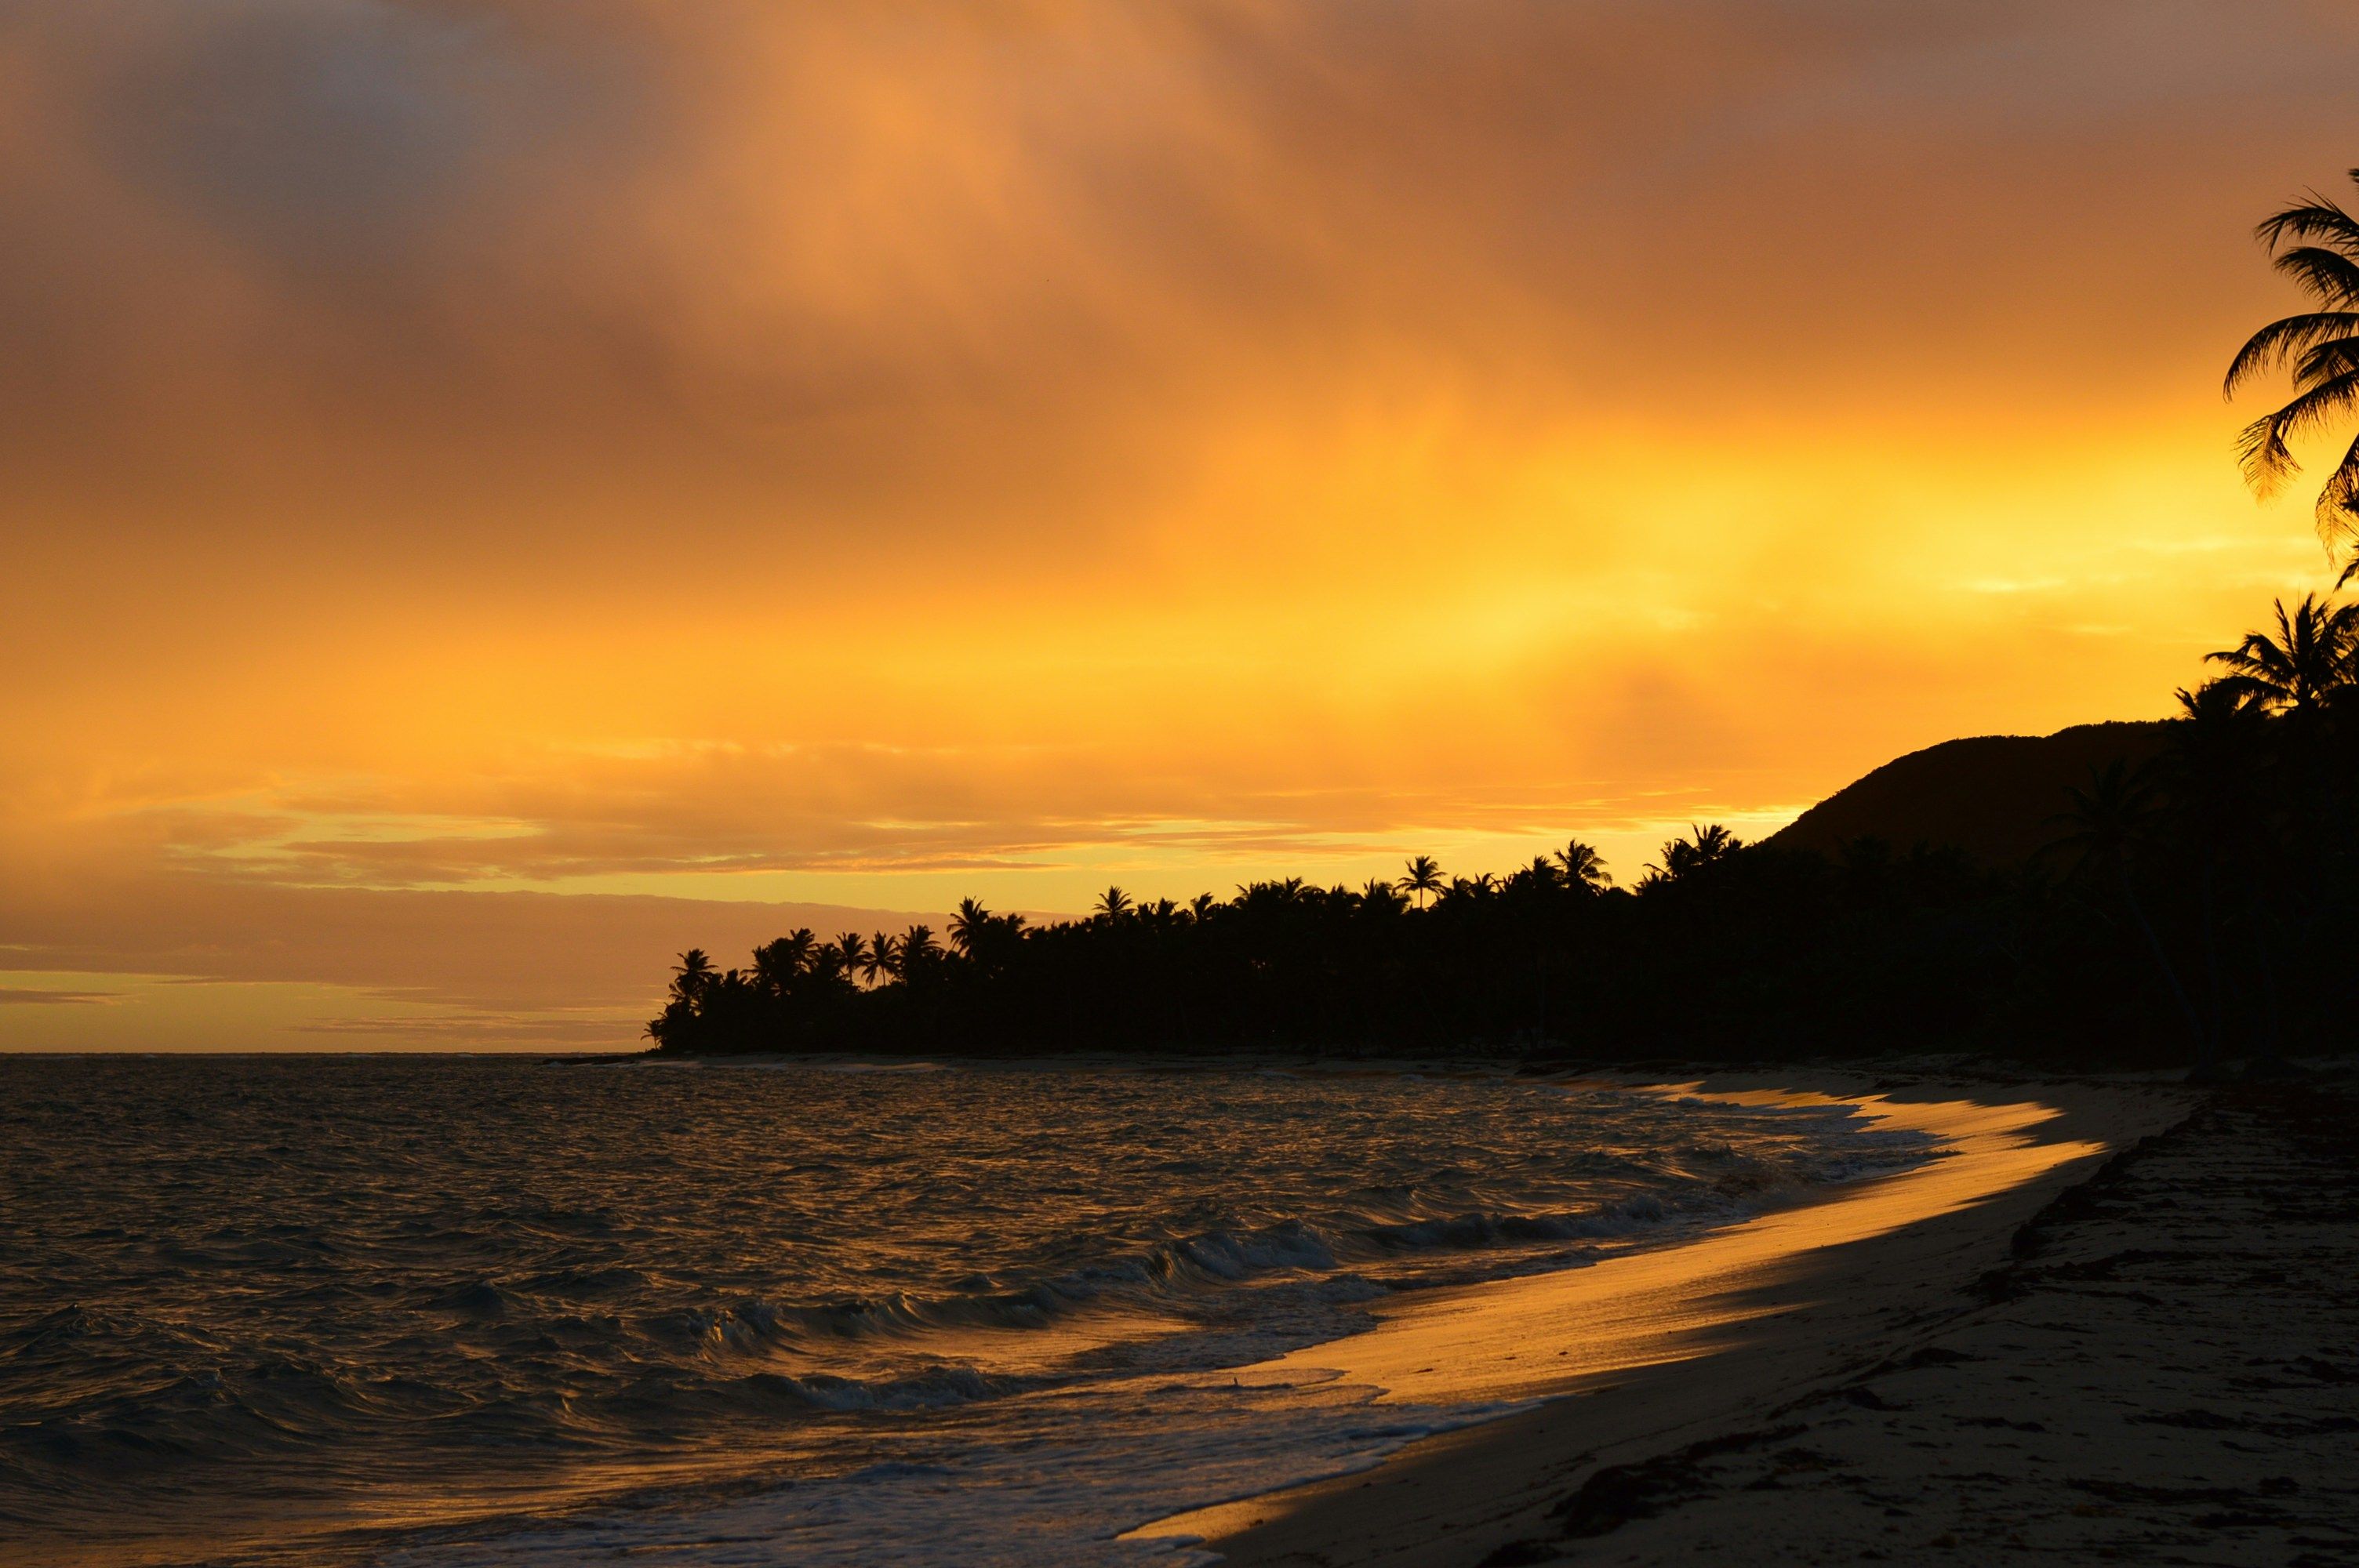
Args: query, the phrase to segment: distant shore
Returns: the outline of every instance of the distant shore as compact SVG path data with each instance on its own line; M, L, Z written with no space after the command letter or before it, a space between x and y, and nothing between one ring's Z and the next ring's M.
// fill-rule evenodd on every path
M1800 1087L1842 1098L1879 1095L1900 1123L1947 1127L1957 1152L1934 1163L1696 1244L1402 1305L1372 1333L1296 1357L1387 1388L1395 1397L1562 1395L1531 1411L1418 1444L1376 1471L1191 1512L1140 1532L1195 1539L1233 1564L1426 1565L1866 1560L1977 1562L2032 1544L2099 1557L2168 1541L2224 1549L2221 1561L2296 1561L2286 1541L2359 1526L2343 1472L2359 1410L2347 1333L2359 1320L2347 1286L2355 1176L2347 1124L2339 1153L2300 1108L2336 1090L2244 1091L2208 1099L2158 1080L1966 1082L1822 1073L1707 1079L1712 1095Z

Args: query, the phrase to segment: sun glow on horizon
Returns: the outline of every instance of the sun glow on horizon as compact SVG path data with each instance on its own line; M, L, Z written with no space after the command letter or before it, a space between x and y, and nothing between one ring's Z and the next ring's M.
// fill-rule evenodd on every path
M2341 167L2359 24L2271 3L2232 19L2114 4L1999 17L1957 4L1866 23L1842 7L1398 5L1375 17L1301 0L917 7L903 17L722 4L315 7L258 0L241 25L190 12L112 27L63 13L1 31L0 192L42 243L0 263L8 620L0 713L0 1047L230 1037L602 1044L687 944L726 949L774 925L942 911L970 892L1000 908L1079 912L1109 882L1173 899L1269 875L1357 883L1421 852L1462 873L1505 870L1580 834L1626 880L1691 820L1756 837L1889 757L1952 737L2158 715L2271 597L2322 586L2301 502L2256 507L2234 472L2217 377L2242 333L2285 305L2248 229L2289 188Z

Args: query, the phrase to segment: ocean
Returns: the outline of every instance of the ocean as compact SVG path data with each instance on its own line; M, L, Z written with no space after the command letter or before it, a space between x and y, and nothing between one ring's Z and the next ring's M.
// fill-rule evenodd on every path
M1374 1402L1375 1390L1256 1365L1357 1331L1394 1292L1583 1265L1617 1248L1671 1244L1824 1186L1920 1162L1930 1145L1834 1108L1766 1108L1505 1075L1277 1069L1247 1064L576 1065L502 1057L0 1057L0 1568L186 1563L459 1565L1180 1563L1184 1550L1115 1537L1179 1509L1367 1465L1418 1436L1499 1411Z

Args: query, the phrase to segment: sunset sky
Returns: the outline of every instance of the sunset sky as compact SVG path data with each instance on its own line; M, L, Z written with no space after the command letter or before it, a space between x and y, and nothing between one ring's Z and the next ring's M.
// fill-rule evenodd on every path
M2246 331L2295 305L2250 235L2276 204L2359 163L2359 10L2330 0L32 0L0 19L0 1048L624 1045L686 945L735 954L792 925L875 930L980 895L996 908L1080 911L1107 884L1175 898L1272 873L1359 881L1420 850L1471 874L1584 836L1625 880L1690 818L1763 833L1878 762L1946 738L2155 715L2279 594L2328 585L2304 492L2261 506L2240 485L2219 374Z

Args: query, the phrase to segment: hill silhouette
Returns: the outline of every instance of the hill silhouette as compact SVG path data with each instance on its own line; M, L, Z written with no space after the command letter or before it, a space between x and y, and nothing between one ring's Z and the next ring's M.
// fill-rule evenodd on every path
M1767 842L1745 844L1722 824L1695 824L1625 885L1579 839L1503 874L1451 875L1427 855L1357 888L1275 878L1179 902L1108 888L1090 914L1037 922L965 899L942 931L791 931L724 969L701 947L682 953L647 1037L667 1055L793 1052L962 1054L1285 1049L1362 1054L1475 1052L1561 1058L1767 1060L1787 1055L1958 1049L2080 1063L2188 1061L2206 1078L2236 1056L2276 1073L2292 1044L2348 1039L2348 958L2359 933L2359 608L2308 597L2212 660L2233 672L2180 694L2176 718L1953 741L1897 759L1836 793ZM2058 850L2028 876L2018 868L2051 843Z
M1886 762L1815 806L1765 842L1777 847L1835 854L1849 841L1873 837L1902 849L1919 843L1958 848L1992 868L2019 865L2058 835L2052 819L2071 806L2067 787L2085 784L2093 771L2121 758L2136 768L2161 752L2169 730L2161 720L2076 725L2046 736L1984 736L1948 741Z

